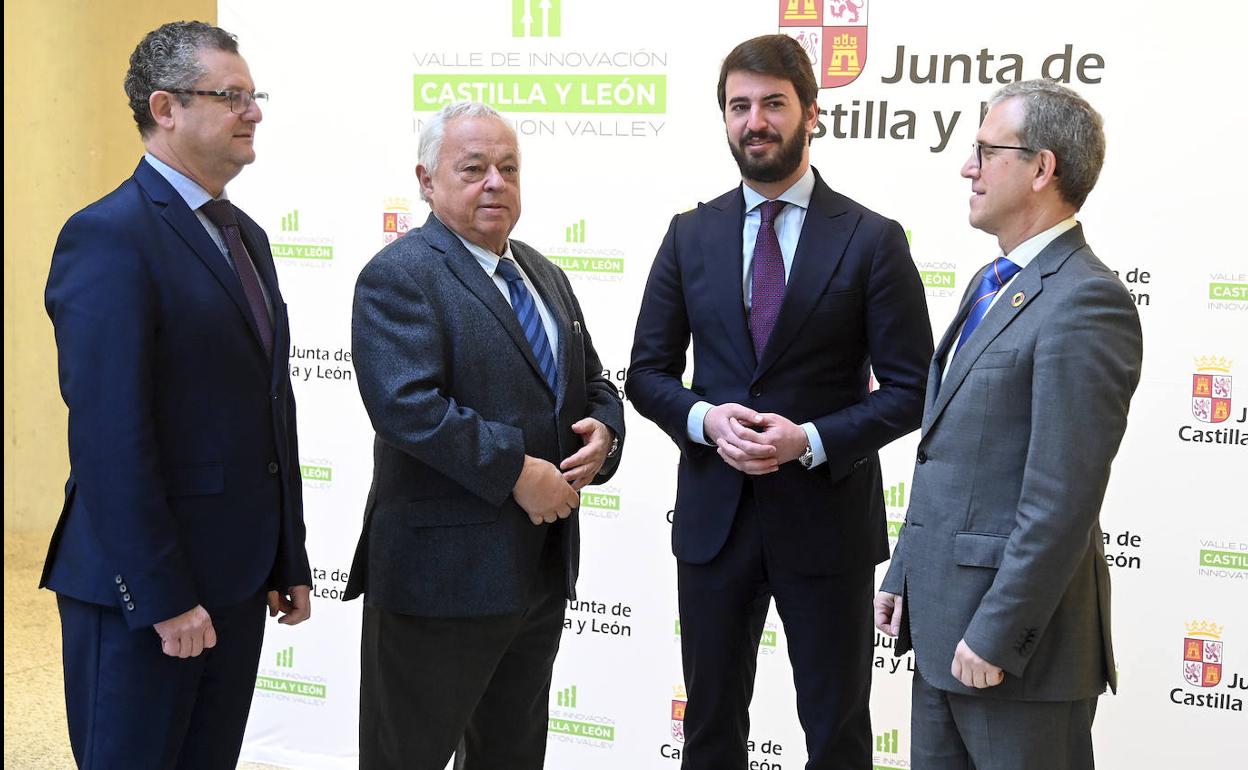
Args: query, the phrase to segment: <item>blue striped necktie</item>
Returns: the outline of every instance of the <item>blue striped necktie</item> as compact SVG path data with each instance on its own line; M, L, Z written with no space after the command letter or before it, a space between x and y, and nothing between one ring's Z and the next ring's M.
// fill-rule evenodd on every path
M513 310L546 380L552 392L556 392L557 371L554 356L539 313L532 295L527 288L516 264L508 259L500 259L496 271L506 281Z
M1020 267L1002 255L989 265L983 274L972 305L955 349L955 354L971 335L983 319L997 294L1008 281L1019 272Z

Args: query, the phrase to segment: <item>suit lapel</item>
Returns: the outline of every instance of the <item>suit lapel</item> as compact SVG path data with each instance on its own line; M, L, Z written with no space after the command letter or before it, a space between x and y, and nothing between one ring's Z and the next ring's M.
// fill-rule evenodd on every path
M182 198L161 175L144 161L140 161L133 176L152 201L162 207L162 217L179 235L186 243L192 252L212 274L233 302L250 330L258 352L263 356L263 349L257 329L239 279L231 267L228 259L217 247L196 214L190 209ZM269 286L275 286L275 281Z
M762 357L753 376L753 381L757 381L774 363L797 337L801 327L810 314L843 257L857 219L844 215L847 211L832 191L816 173L816 182L796 249L780 312Z
M420 231L421 237L431 246L442 253L449 268L472 294L494 315L508 336L540 379L544 382L545 377L521 328L515 312L502 295L497 286L454 234L441 223L434 215L430 214Z
M290 344L290 331L288 321L285 316L284 303L279 288L274 259L262 232L257 232L258 228L236 207L236 211L239 215L241 235L272 306L273 352L272 383L275 387L279 380L287 375L287 354ZM257 331L257 344L260 344Z
M709 220L709 226L704 228L699 239L704 274L708 285L708 296L712 297L729 345L738 357L745 371L753 371L757 366L744 309L742 257L743 252L744 198L739 186L734 190L702 205Z
M933 425L967 376L974 364L993 341L1037 299L1043 288L1043 279L1057 271L1071 254L1086 245L1081 226L1076 225L1045 247L1005 290L1006 294L998 298L960 351L955 352L948 365L948 372L930 411L924 418L924 434ZM967 313L967 309L963 307L942 342L942 347L948 348Z

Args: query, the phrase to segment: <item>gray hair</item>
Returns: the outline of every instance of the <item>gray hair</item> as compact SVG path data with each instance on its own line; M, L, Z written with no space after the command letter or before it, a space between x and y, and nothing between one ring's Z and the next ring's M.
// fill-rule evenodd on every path
M235 36L217 27L198 21L181 21L168 23L148 33L133 51L123 86L141 136L147 137L156 126L149 104L150 95L156 91L191 88L206 72L198 56L201 50L217 50L238 54L238 45ZM190 95L178 95L183 106L189 104Z
M1013 98L1019 98L1024 108L1023 124L1018 133L1019 143L1035 151L1049 149L1056 157L1057 189L1064 200L1079 210L1095 185L1104 161L1106 146L1102 117L1076 92L1051 80L1036 79L1008 84L995 93L988 104L992 106Z
M465 101L446 105L422 125L418 149L418 162L430 174L435 173L444 137L446 124L462 118L495 118L503 122L514 135L514 130L498 111L489 105L478 102ZM421 198L427 200L422 189Z

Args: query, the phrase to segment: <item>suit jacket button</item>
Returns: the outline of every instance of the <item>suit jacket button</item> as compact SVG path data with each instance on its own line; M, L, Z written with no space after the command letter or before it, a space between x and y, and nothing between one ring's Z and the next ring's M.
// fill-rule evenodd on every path
M115 576L115 583L119 585L123 583L123 577L119 574Z
M131 598L130 593L126 593L122 595L123 602L124 601L129 602Z
M124 593L128 592L128 588L125 583L121 583L118 587L119 588L119 592Z
M755 398L763 396L761 390L755 390L750 394Z
M135 608L135 606L133 602L128 602L126 605L126 609L129 611L133 611Z
M278 464L275 462L270 462L268 465L268 472L271 474L275 474L278 472L279 468Z
M928 456L925 450L919 449L917 455L917 460L918 464L924 464L928 461Z

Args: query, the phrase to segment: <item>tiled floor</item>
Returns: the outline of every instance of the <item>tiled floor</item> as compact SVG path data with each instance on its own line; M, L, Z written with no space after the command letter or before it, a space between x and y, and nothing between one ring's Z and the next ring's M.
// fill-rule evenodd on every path
M61 646L54 594L37 588L50 531L5 531L4 539L4 770L57 770L74 767L66 730L60 657ZM270 765L242 763L239 770L272 770Z

